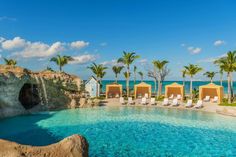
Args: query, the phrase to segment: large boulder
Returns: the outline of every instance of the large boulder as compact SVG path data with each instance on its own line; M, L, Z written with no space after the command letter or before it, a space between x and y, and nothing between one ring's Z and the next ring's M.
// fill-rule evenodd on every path
M3 157L88 157L88 149L89 147L87 142L85 138L79 135L73 135L69 137L68 137L57 143L51 145L45 146L38 146L40 147L35 146L23 145L5 140L0 140L0 156Z

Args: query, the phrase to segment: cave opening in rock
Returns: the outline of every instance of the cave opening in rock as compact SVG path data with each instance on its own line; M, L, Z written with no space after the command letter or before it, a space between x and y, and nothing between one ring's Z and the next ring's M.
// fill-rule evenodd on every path
M19 98L18 98L21 103L25 109L30 109L39 104L40 103L40 99L38 90L38 86L36 84L26 83L25 83L21 89L19 94Z

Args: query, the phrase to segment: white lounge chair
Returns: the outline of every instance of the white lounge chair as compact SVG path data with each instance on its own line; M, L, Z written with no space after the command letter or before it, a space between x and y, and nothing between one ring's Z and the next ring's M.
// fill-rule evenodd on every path
M124 98L125 97L120 97L120 102L122 105L126 104Z
M176 97L174 100L173 98L172 106L178 106L179 105L178 100Z
M115 98L119 98L120 97L118 93L115 95Z
M185 106L187 108L189 108L193 106L192 101L193 100L188 100Z
M156 103L155 98L151 98L150 101L151 106L152 105L156 105Z
M170 97L169 98L169 99L173 99L174 97L174 95L172 93Z
M177 100L181 100L182 98L182 97L179 93L177 96Z
M128 97L128 104L130 105L135 104L135 103L132 98L133 97Z
M203 100L203 101L208 102L210 101L210 96L206 96Z
M218 101L218 96L215 96L212 101L214 102L212 103L217 103Z
M198 109L203 107L203 101L202 100L198 100L198 101L197 103L194 107Z
M109 98L112 98L112 94L110 92L108 95Z
M162 105L164 106L168 106L169 105L169 101L168 98L164 98Z
M146 105L147 103L147 99L145 97L141 99L141 103L142 105Z
M144 97L147 98L148 98L148 93L145 93Z

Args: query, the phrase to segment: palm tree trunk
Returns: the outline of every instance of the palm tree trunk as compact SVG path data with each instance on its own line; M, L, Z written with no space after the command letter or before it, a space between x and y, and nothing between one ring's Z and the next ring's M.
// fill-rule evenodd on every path
M223 77L221 73L220 78L220 83L222 87L223 85Z
M161 81L159 80L158 80L158 98L160 95Z
M210 81L212 84L213 82L212 77Z
M136 73L134 73L134 86L136 82Z
M63 66L59 65L59 71L62 72L62 67Z
M190 97L192 100L192 84L193 80L192 82L192 76L190 79Z
M231 104L231 79L230 74L229 72L227 76L228 80L228 103Z
M127 93L127 97L129 97L130 92L129 89L130 91L129 86L129 78L130 78L129 74L130 70L128 66L127 69L127 73L126 86Z
M231 98L233 99L234 98L233 85L233 74L232 72L230 76L231 78Z
M115 77L115 81L117 84L118 80L118 77L116 73Z
M159 96L163 95L162 94L162 81L160 81L160 86L159 91L160 89L159 93Z
M183 78L183 86L185 86L185 78Z
M154 90L156 94L156 96L158 96L157 93L157 81L158 80L154 79Z

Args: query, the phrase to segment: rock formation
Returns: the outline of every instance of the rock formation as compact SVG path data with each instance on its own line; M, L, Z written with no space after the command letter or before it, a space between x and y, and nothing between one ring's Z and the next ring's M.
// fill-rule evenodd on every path
M79 100L81 96L80 91L81 79L76 76L63 73L54 72L50 71L34 72L23 68L4 65L0 65L0 118L4 117L13 116L26 113L33 112L49 110L58 110L68 108L75 108L79 106Z
M4 140L0 140L0 156L3 157L88 157L88 147L89 147L87 142L86 139L81 136L77 135L73 135L69 137L68 137L57 143L47 146L42 146L38 147L34 146L22 145L17 143Z

